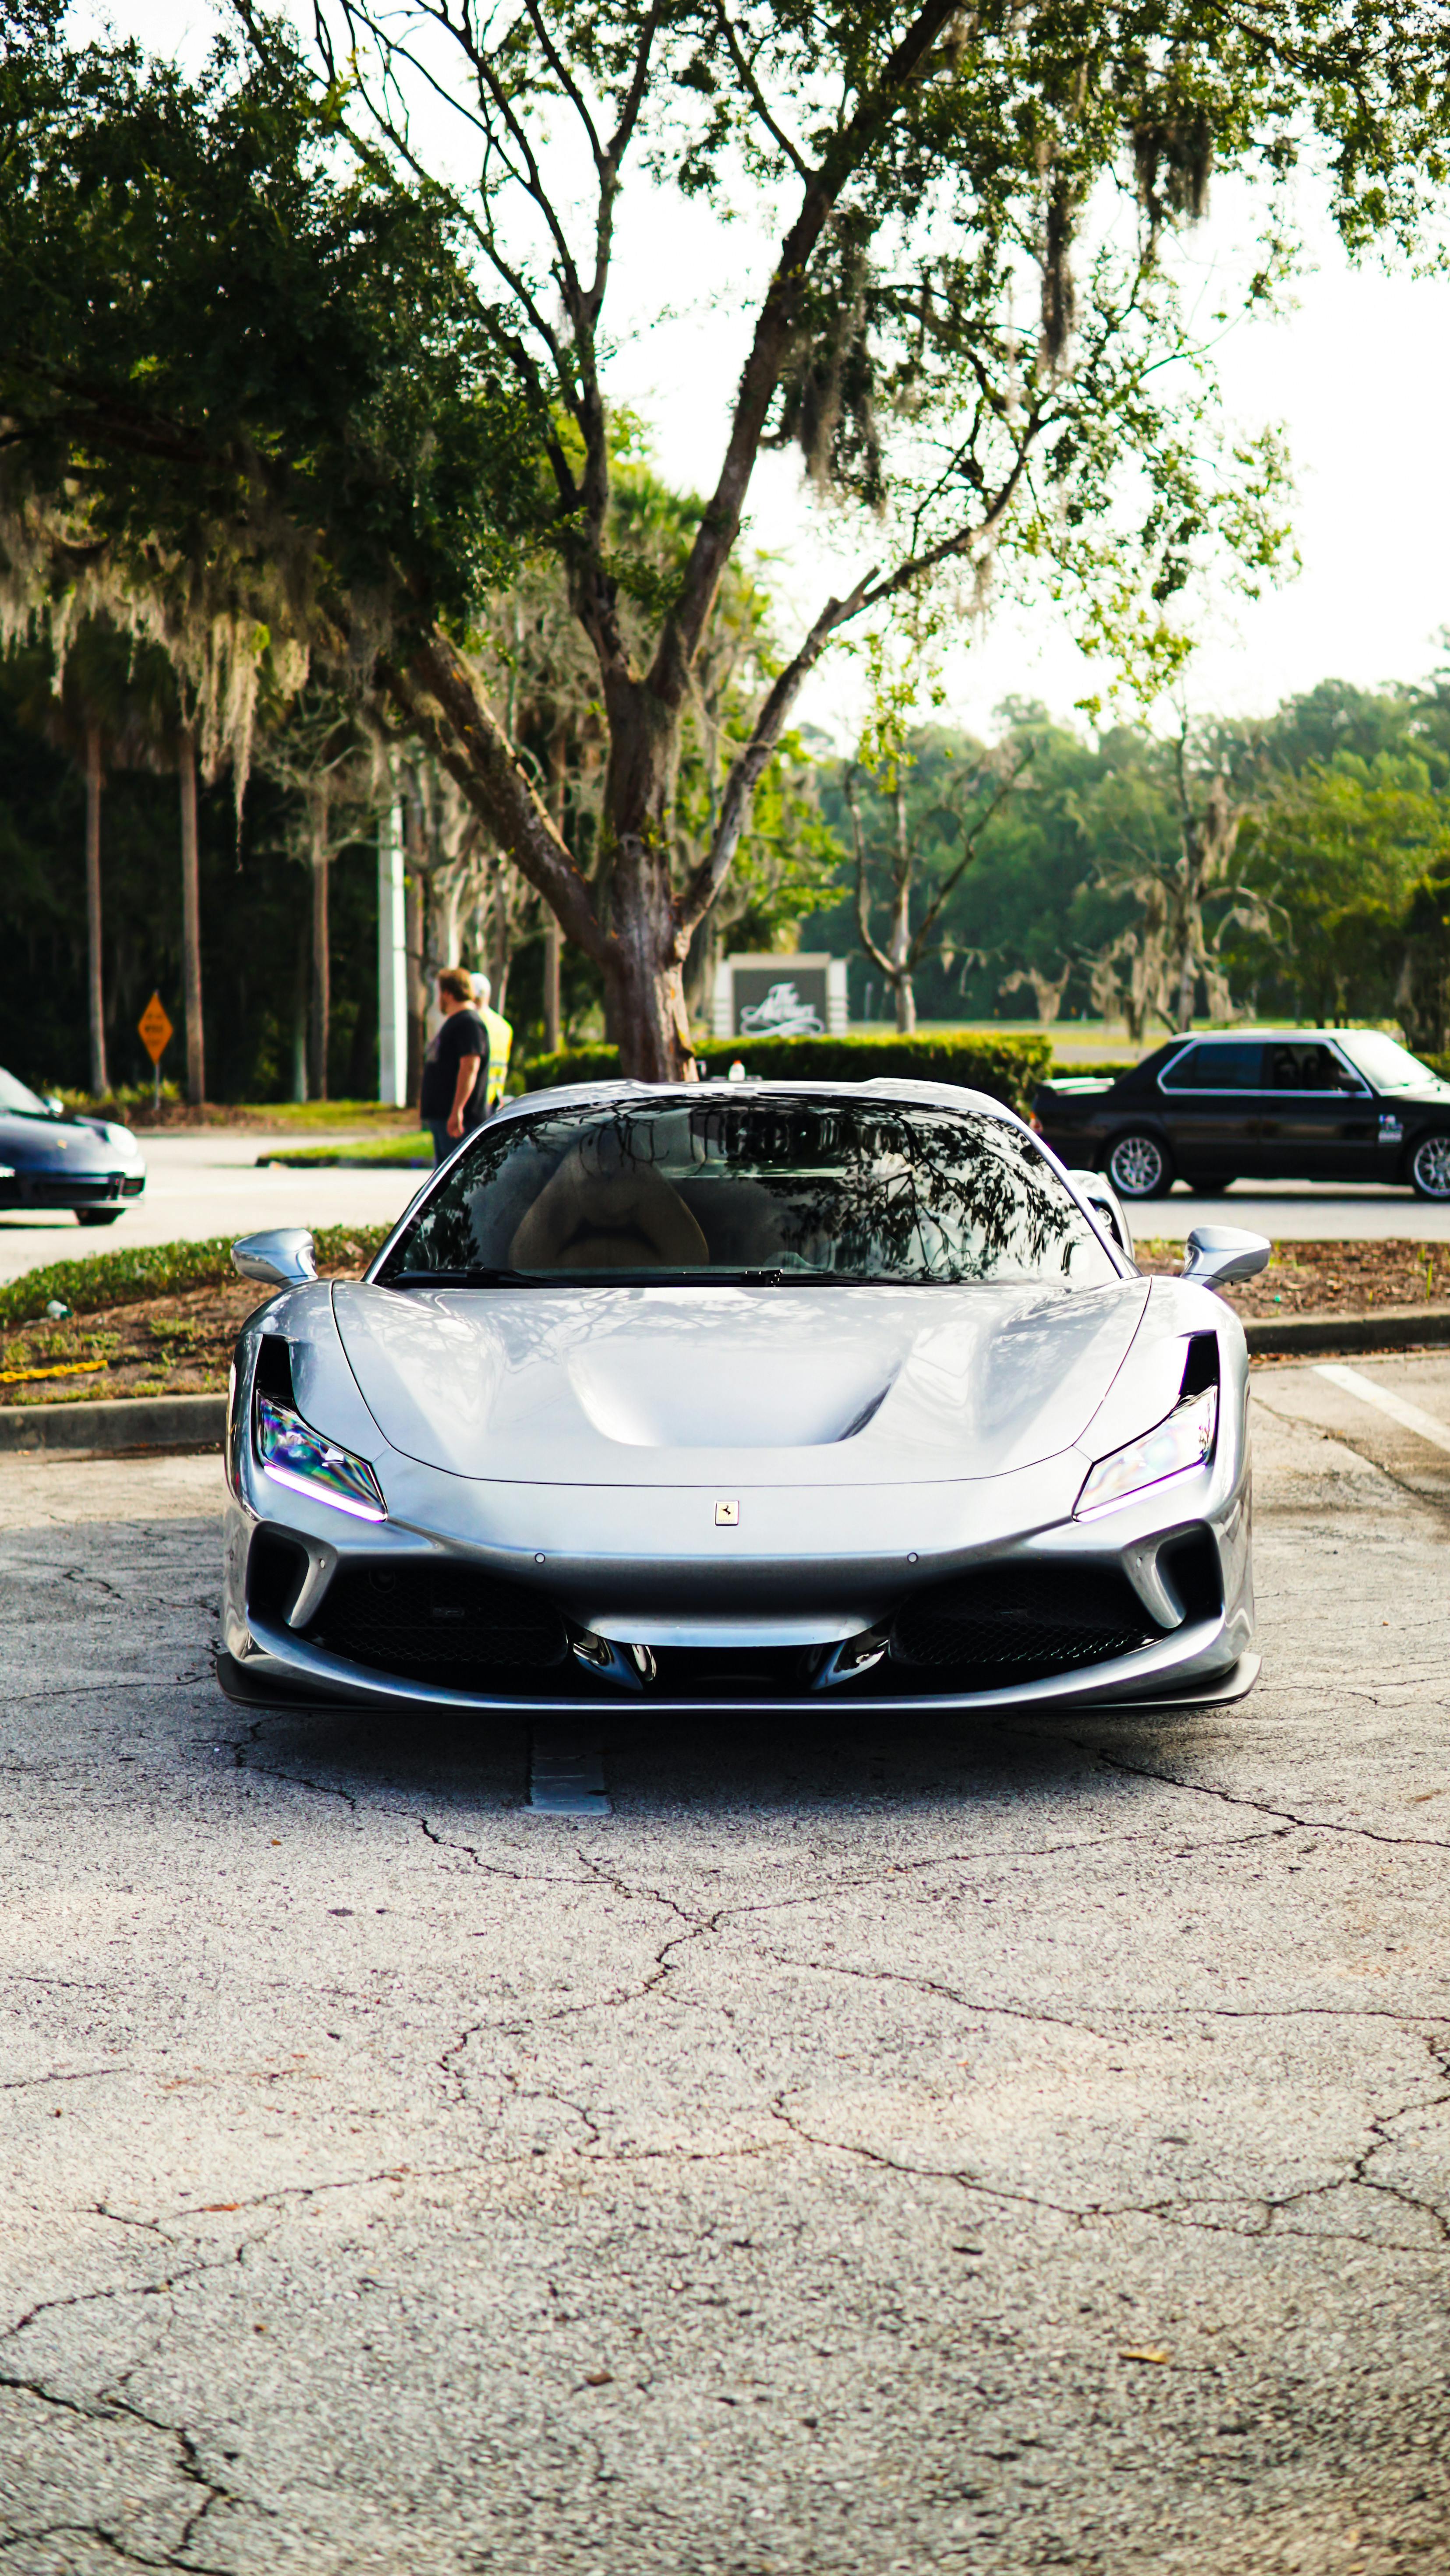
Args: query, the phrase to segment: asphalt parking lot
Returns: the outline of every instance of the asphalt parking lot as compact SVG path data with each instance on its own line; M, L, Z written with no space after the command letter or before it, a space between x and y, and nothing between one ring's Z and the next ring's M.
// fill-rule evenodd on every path
M796 2571L1351 2576L1450 2565L1445 2396L1450 2215L1449 1358L1255 1375L1256 1496L1264 1678L1248 1703L1194 1716L1025 1717L989 1725L724 1711L670 1729L625 1716L589 1745L608 1812L576 1820L532 1809L525 1731L238 1713L214 1691L214 1461L0 1462L0 1865L5 1949L0 2124L0 2563L24 2576L96 2576L136 2565L252 2576L797 2575Z

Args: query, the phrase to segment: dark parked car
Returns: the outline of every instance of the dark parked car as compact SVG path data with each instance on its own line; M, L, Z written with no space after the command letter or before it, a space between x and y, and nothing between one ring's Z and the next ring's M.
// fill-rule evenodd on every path
M1063 1078L1045 1084L1036 1092L1032 1125L1065 1163L1104 1170L1123 1199L1162 1197L1179 1177L1199 1193L1216 1194L1238 1177L1409 1185L1422 1198L1450 1202L1450 1086L1393 1039L1377 1031L1300 1031L1175 1037L1118 1078Z
M73 1210L83 1227L114 1224L124 1202L144 1192L147 1167L132 1131L102 1119L68 1115L59 1102L44 1100L0 1068L0 1212L46 1209Z

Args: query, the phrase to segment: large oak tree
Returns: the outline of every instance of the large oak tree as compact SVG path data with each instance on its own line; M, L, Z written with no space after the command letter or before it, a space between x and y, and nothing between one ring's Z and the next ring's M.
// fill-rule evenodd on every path
M943 0L438 0L316 0L316 90L304 106L291 37L237 0L245 56L175 108L228 137L230 184L287 159L305 176L278 207L255 179L217 229L202 336L217 361L200 402L180 365L135 362L139 309L200 288L199 273L170 287L143 155L115 176L107 220L122 249L149 229L149 267L131 258L130 377L111 312L79 313L30 303L0 391L30 481L76 495L78 555L127 509L116 460L137 478L130 535L152 521L168 578L182 561L174 497L188 473L213 475L205 507L245 532L218 558L197 511L190 577L214 611L232 583L237 667L254 590L269 596L268 627L351 656L446 764L490 829L600 971L626 1067L655 1078L692 1071L681 971L805 679L834 638L909 605L918 633L1022 564L1079 598L1094 631L1171 659L1170 604L1202 557L1225 543L1253 577L1281 540L1274 443L1216 439L1212 376L1176 293L1174 236L1202 213L1211 171L1238 173L1254 195L1263 252L1246 291L1266 295L1290 258L1285 197L1296 169L1323 195L1351 247L1388 232L1413 241L1443 173L1443 30L1437 10L1375 0L987 0L975 8ZM610 356L619 211L626 189L683 190L718 214L716 271L701 286L745 303L741 374L697 481L706 496L675 576L665 584L622 543L611 496ZM787 443L859 527L860 572L820 608L768 684L726 782L709 847L681 867L671 820L683 725L761 455ZM469 634L502 538L553 569L595 662L608 744L597 871L583 877L484 686ZM64 99L15 128L6 165L12 203L41 186L86 229L53 139L79 112ZM242 234L248 285L272 263L275 309L228 310L225 257ZM774 231L756 290L741 282L740 208ZM104 164L102 103L67 147ZM211 155L185 174L194 192L224 191ZM132 63L137 113L168 86ZM392 264L379 287L366 266L374 235Z

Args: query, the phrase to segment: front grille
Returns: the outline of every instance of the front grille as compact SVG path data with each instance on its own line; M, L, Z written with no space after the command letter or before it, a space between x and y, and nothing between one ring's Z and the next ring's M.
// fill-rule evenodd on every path
M354 1662L402 1677L432 1680L445 1687L481 1688L492 1673L515 1675L549 1670L565 1661L569 1642L563 1616L552 1602L532 1591L462 1565L426 1563L343 1567L336 1573L305 1632L310 1642Z
M1002 1687L1051 1676L1135 1652L1160 1638L1126 1576L1113 1567L1055 1568L1018 1566L984 1567L922 1592L899 1608L891 1629L890 1652L893 1663L978 1688Z
M61 1173L21 1175L22 1198L32 1204L70 1207L111 1201L120 1195L120 1177Z

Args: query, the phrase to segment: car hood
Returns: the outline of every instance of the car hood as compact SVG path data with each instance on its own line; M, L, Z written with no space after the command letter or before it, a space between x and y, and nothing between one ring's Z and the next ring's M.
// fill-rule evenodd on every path
M11 1112L0 1114L0 1160L17 1168L54 1167L79 1173L114 1169L118 1160L117 1150L91 1127L78 1121Z
M1150 1283L1134 1277L1097 1290L1064 1292L1031 1284L956 1288L578 1288L466 1291L337 1284L332 1303L344 1352L364 1401L389 1446L409 1457L460 1476L538 1483L680 1484L869 1483L1003 1475L1060 1453L1079 1440L1121 1368L1145 1309Z

